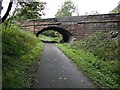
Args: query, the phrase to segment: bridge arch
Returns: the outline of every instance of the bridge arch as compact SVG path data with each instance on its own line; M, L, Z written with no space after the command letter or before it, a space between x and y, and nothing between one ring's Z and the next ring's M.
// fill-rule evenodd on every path
M39 35L40 34L45 31L47 30L51 30L59 32L62 36L63 38L64 43L65 42L69 42L72 36L72 35L69 31L64 29L60 27L50 26L52 27L48 27L44 28L36 33L37 38Z

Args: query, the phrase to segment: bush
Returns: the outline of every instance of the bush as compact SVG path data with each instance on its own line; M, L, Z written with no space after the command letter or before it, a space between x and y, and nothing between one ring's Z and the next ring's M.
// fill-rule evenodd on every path
M83 48L86 52L86 50L91 52L96 56L103 60L118 60L118 39L116 38L114 39L110 38L110 32L104 33L106 32L98 32L94 35L89 37L84 40L79 41L72 44L72 47L79 49L77 48Z
M4 23L2 26L2 52L3 58L2 56L3 73L3 88L10 87L8 88L12 88L29 87L30 86L32 79L30 79L34 77L35 68L36 66L38 61L38 57L39 57L41 53L43 48L43 44L36 38L36 36L31 33L20 30L16 25L12 25L11 27L7 28L6 29Z

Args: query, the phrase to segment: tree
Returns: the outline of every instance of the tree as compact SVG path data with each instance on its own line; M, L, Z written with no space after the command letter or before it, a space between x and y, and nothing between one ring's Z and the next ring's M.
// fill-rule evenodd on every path
M2 18L1 20L1 15L0 18L0 24L1 22L2 19L2 24L5 20L6 20L9 14L9 13L11 10L13 2L13 0L11 0L9 3L7 10L5 14ZM0 14L2 9L3 9L2 5L2 1L0 1Z
M44 2L18 2L20 6L20 8L17 8L15 11L15 19L19 20L23 20L36 19L40 19L42 15L44 15L46 14L42 11L45 9L46 5L46 3Z
M55 16L55 17L64 16L72 16L72 13L74 13L76 8L76 7L73 3L72 1L69 0L65 1L63 5L62 5L60 9L59 8Z
M55 38L56 37L61 37L61 34L56 31L52 30L50 30L42 32L42 36L43 35Z
M119 2L118 6L108 13L120 13L120 4Z

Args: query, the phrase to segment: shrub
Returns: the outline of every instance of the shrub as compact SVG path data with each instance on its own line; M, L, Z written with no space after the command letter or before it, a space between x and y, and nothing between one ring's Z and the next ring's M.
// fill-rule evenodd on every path
M7 28L6 29L4 24L3 23L2 30L2 55L3 55L2 59L3 71L3 88L10 87L8 88L12 88L29 87L31 83L32 78L34 77L34 73L37 65L38 59L39 56L42 51L43 45L36 37L36 36L31 33L21 30L15 25L10 26L12 27Z
M97 32L97 33L83 40L81 40L72 44L71 46L74 48L78 48L76 49L83 48L86 52L86 50L91 52L96 56L103 60L118 60L118 39L116 38L114 39L110 38L110 32Z

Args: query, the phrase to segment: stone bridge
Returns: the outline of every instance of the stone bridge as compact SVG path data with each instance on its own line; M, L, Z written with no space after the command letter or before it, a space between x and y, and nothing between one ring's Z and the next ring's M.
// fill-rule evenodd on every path
M52 18L36 20L32 20L19 22L18 23L23 30L24 28L24 30L33 32L37 36L42 32L44 32L46 30L52 30L57 31L63 36L63 40L66 42L70 41L71 38L82 39L91 35L95 33L95 32L108 31L117 31L119 30L120 20L120 14L101 14L99 15L94 15L78 16L64 17Z

